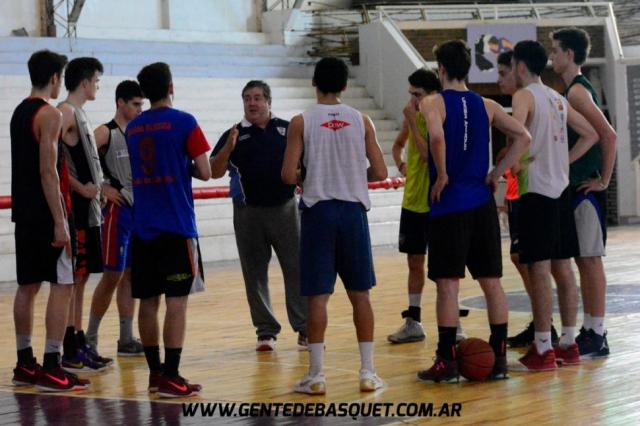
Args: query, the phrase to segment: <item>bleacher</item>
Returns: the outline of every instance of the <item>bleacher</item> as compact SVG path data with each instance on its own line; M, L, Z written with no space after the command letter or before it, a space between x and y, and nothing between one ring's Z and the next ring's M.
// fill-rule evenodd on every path
M303 47L288 47L268 44L228 45L190 43L136 42L79 39L8 37L0 40L0 85L2 92L0 105L0 195L10 195L10 152L9 123L14 107L29 93L30 85L26 64L31 53L44 47L66 54L71 58L81 56L95 56L103 62L105 69L96 101L87 103L85 108L94 127L111 119L115 108L114 98L115 87L121 80L134 77L143 65L157 61L165 61L171 65L174 76L175 94L174 105L195 115L211 144L215 144L222 133L244 116L240 90L249 79L265 79L272 87L273 113L281 118L288 119L315 103L315 93L311 85L312 66ZM230 260L238 257L233 233L231 199L197 200L196 207L204 261ZM369 216L373 245L396 244L402 190L372 190L373 207ZM387 119L363 87L350 80L348 89L343 96L345 102L371 116L375 123L388 166L393 166L390 151L399 126L395 120ZM15 280L13 228L9 210L0 210L0 281ZM195 180L194 185L198 187L228 185L228 177L203 183ZM63 90L60 101L67 96ZM395 167L390 167L390 172L395 173Z

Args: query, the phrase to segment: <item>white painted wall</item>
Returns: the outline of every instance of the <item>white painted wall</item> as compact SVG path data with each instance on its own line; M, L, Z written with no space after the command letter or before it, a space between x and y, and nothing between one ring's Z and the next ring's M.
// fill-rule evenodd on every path
M127 0L95 0L86 2L78 23L78 27L101 28L109 29L115 27L129 30L142 29L165 29L191 31L228 32L258 31L258 17L260 13L260 3L255 0L140 0L133 1Z
M39 36L41 31L40 24L40 11L39 0L0 0L0 36L7 36L11 35L11 31L15 29L24 27L31 36Z
M618 213L622 223L626 223L629 218L636 218L640 216L640 163L631 159L631 136L629 128L629 118L627 80L627 69L626 64L617 63L612 65L613 73L608 73L612 78L606 80L615 82L613 92L614 96L615 104L618 110L623 112L615 116L614 124L617 134L617 168L618 190ZM638 60L634 65L640 64Z
M259 31L259 17L261 13L261 2L253 0L164 0L169 2L170 28L176 30L222 32L228 31L233 32L241 32L245 31L254 32Z
M625 223L630 218L637 218L640 214L640 185L639 166L633 162L631 155L629 123L628 95L626 65L622 62L619 54L612 23L607 17L605 31L605 74L607 78L602 79L603 86L608 97L607 102L612 123L617 133L617 158L618 212L621 222ZM623 49L622 54L633 53L633 49L629 50Z
M306 13L298 9L283 9L285 10L276 9L276 10L264 12L261 17L261 26L264 33L269 35L272 42L276 44L282 44L290 46L310 44L314 41L307 37L308 29L319 19L310 13Z
M127 28L135 31L137 29L161 29L163 20L162 16L163 6L168 1L162 0L138 0L134 1L126 0L119 0L97 1L86 1L83 8L77 25L79 34L84 27L93 28L103 28L107 29L116 28Z
M391 117L395 118L400 124L403 120L403 109L409 99L408 90L408 76L417 69L426 65L423 60L399 30L387 20L384 20L359 26L360 60L358 82L366 86L367 90L381 108Z
M77 27L78 37L148 39L154 35L149 31L160 30L192 34L190 41L198 41L202 33L230 33L259 32L261 28L262 0L90 0L85 2ZM24 27L31 36L41 36L40 21L40 0L0 0L0 36L9 36L13 29ZM58 11L62 14L67 13L64 3ZM59 27L58 32L62 36L65 30Z
M625 58L640 58L640 45L635 45L633 46L624 46L623 49L624 54Z

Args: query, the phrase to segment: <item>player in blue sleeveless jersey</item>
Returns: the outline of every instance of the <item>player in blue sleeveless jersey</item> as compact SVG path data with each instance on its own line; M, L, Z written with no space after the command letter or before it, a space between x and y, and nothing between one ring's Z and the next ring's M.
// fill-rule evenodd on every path
M465 266L469 269L474 279L478 280L487 300L491 336L489 341L496 355L496 363L492 374L494 378L503 378L507 375L506 346L508 310L506 298L500 282L502 271L500 233L495 203L492 194L492 187L507 168L514 164L530 143L530 136L524 127L506 113L499 105L468 90L465 83L470 65L470 51L462 41L450 41L437 48L438 73L444 89L440 94L429 96L421 101L420 108L425 117L430 136L431 212L431 229L427 276L437 284L437 306L439 339L436 360L432 367L418 373L419 380L436 382L458 380L458 370L455 347L458 318L458 298L459 282L465 275ZM490 129L492 124L515 142L498 166L488 176Z

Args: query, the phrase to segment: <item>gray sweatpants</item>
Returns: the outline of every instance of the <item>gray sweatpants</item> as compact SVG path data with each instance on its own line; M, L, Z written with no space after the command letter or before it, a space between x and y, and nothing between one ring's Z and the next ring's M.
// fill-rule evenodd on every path
M275 337L282 329L273 313L268 285L268 267L272 253L272 246L278 258L284 278L286 305L289 322L295 332L300 332L306 335L307 304L306 299L300 296L299 271L300 221L295 197L280 206L268 207L250 206L234 203L234 225L236 241L240 259L252 321L258 336L270 335Z

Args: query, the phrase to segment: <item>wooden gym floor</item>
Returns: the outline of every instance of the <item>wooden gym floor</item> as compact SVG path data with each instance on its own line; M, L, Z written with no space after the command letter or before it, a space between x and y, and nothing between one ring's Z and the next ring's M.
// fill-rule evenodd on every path
M374 252L378 284L371 294L376 317L375 360L378 373L389 385L374 394L360 393L358 389L359 355L347 297L340 283L330 302L326 357L327 395L319 398L292 393L292 386L307 371L308 355L296 349L296 336L287 324L281 274L275 261L270 272L273 307L283 327L275 353L255 353L255 330L251 325L240 268L237 263L207 265L207 291L192 298L189 305L187 338L180 372L192 381L203 384L202 396L189 402L306 402L327 403L332 402L433 403L435 414L443 404L462 403L460 416L435 418L401 417L350 417L302 418L284 417L255 418L183 417L181 401L157 401L147 393L147 369L144 358L119 358L107 372L91 376L92 386L90 390L69 395L42 395L33 390L11 387L10 382L15 359L15 346L12 319L13 283L0 284L0 321L6 325L0 344L5 350L0 353L0 424L193 424L208 423L243 424L326 424L458 423L462 424L497 423L517 424L546 423L583 424L638 424L640 419L640 266L640 226L611 228L605 265L609 283L607 324L611 357L545 373L512 372L509 381L473 383L462 380L459 384L426 384L416 381L415 372L432 364L437 334L434 305L435 287L428 281L423 296L423 323L428 334L425 342L400 345L387 344L386 337L401 325L400 313L407 305L405 258L393 249L379 249ZM510 301L510 334L518 333L529 320L528 301L514 268L508 260L508 243L503 240L505 277L502 281ZM462 322L467 335L488 339L488 324L479 286L468 278L461 286L460 304L472 310ZM106 356L115 356L118 323L115 299L101 327L100 350ZM36 308L35 352L40 360L43 344L43 316L48 287L44 284ZM85 319L96 280L94 276L86 290ZM516 363L521 351L508 350L509 364Z

